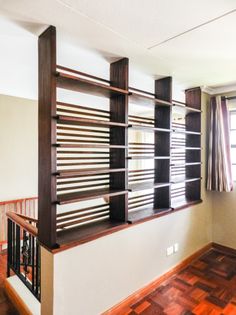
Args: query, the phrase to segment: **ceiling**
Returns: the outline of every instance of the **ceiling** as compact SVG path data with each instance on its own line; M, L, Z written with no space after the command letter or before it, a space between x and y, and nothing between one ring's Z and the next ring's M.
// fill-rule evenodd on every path
M79 0L10 0L6 1L0 0L1 15L13 21L20 29L28 34L28 43L23 34L22 44L27 57L25 62L29 61L31 49L35 48L33 40L46 26L51 24L56 26L60 35L60 40L70 43L70 45L84 47L94 50L104 57L109 60L119 57L129 57L133 66L148 74L155 75L172 75L178 84L184 88L195 86L217 86L236 82L236 0L230 0L134 0L101 0L97 1ZM11 27L0 27L0 37L11 35ZM32 75L28 65L28 76ZM0 78L0 93L2 83ZM10 55L17 52L13 50ZM5 61L5 65L11 61Z

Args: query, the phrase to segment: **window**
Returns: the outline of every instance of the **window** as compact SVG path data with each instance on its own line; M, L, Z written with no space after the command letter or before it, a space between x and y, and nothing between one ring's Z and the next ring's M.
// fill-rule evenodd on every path
M231 110L230 113L230 130L231 148L231 152L232 168L233 180L236 181L236 110Z

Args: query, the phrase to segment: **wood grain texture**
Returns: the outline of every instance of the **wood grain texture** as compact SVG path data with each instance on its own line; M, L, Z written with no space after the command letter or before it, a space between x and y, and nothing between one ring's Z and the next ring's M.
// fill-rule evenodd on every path
M195 109L201 110L201 90L199 87L187 90L185 92L186 103L191 107ZM190 182L186 183L186 199L192 201L201 200L201 180L196 182ZM201 113L188 114L185 118L186 130L191 131L197 132L201 132ZM186 163L193 162L201 162L201 150L186 150ZM192 147L196 148L201 146L201 137L194 135L186 134L186 146L190 145ZM186 167L186 175L188 178L201 177L201 165L196 165L192 167Z
M45 32L40 35L38 42L39 68L39 125L38 123L39 131L39 168L38 191L38 196L39 202L38 207L39 211L38 216L39 222L38 226L39 230L39 241L48 247L51 248L56 247L56 177L50 175L56 172L56 147L51 144L56 144L56 120L51 117L56 117L56 80L55 76L56 68L56 27L50 26Z
M37 238L38 233L38 229L34 226L26 221L27 220L26 218L28 217L20 215L19 215L13 212L7 212L7 217L9 218L18 225L20 226L34 236L36 236Z
M110 149L110 168L125 168L126 172L110 173L110 189L118 189L127 190L128 186L128 174L127 170L128 166L128 162L126 158L128 153L128 129L124 127L120 127L110 126L110 145L114 147ZM128 81L129 77L128 73L129 61L126 57L115 62L110 65L110 79L111 85L123 89L128 90ZM118 96L114 96L110 98L110 119L118 124L128 124L128 95L120 95ZM128 194L124 195L116 196L110 198L110 219L113 221L126 222L128 214ZM114 145L122 145L127 147L123 150L116 149Z
M119 306L103 314L136 314L147 315L151 314L170 315L236 315L236 250L232 249L213 243L203 249L188 259L182 265L183 269L179 266L172 272L163 276L161 280L151 287L149 293L144 296L141 294L135 299L130 298L126 300L127 303L120 304Z
M155 156L159 157L166 156L166 157L170 156L170 133L155 132L154 138L155 146ZM172 102L172 77L167 77L155 81L155 96L165 101ZM155 173L154 171L155 179L155 183L170 182L170 159L164 159L162 160L155 160ZM165 128L170 129L171 113L171 107L157 106L155 108L155 128ZM154 208L167 209L170 207L170 186L154 189Z

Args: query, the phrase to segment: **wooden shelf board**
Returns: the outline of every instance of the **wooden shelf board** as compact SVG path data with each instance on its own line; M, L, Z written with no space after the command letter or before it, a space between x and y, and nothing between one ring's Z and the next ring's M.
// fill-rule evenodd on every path
M172 106L172 103L170 102L159 99L149 96L148 96L141 94L130 92L129 97L130 102L134 104L146 106L153 106L157 105L162 106Z
M158 209L148 208L143 208L145 209L141 209L134 211L128 213L128 222L132 224L133 223L141 222L153 219L164 215L173 211L172 208L162 208Z
M171 146L170 149L183 150L183 151L188 150L194 150L198 151L202 149L199 147L192 147L178 146Z
M128 127L132 129L143 130L146 132L165 132L170 133L171 131L171 129L167 129L154 127L145 126L136 124L129 124Z
M56 75L57 87L65 89L67 89L79 92L97 96L104 97L108 97L119 95L128 95L129 92L125 90L107 85L100 83L75 76L60 72L57 72Z
M193 205L201 203L202 202L201 198L200 200L188 200L185 198L181 197L177 197L177 198L172 199L171 203L171 207L175 210L180 210L188 207Z
M165 187L170 186L170 183L155 183L151 181L152 182L149 182L129 184L128 189L131 192L143 190L150 189Z
M58 123L64 124L77 125L87 126L106 127L128 127L128 124L116 122L107 121L103 120L98 120L85 118L70 116L60 115L58 115L54 118L56 118Z
M200 137L201 133L202 132L198 132L192 131L184 130L176 128L173 128L173 132L176 133L181 133L189 135L199 135Z
M55 175L62 177L73 176L80 176L87 175L112 173L119 172L124 172L128 169L124 168L116 168L118 169L112 168L114 169L108 168L89 168L85 169L76 169L70 170L72 169L66 170L61 170L57 171Z
M176 178L171 179L171 183L174 184L182 183L187 182L198 181L202 179L200 177L192 178L186 178L181 176L177 176Z
M183 167L188 166L193 166L200 165L203 163L199 162L188 162L183 164L177 163L171 163L170 166L179 166Z
M82 143L75 144L59 143L58 143L54 146L61 148L104 148L111 149L109 148L123 149L127 149L128 147L129 146L120 145L116 145L102 144L90 143L86 144Z
M60 195L57 196L57 204L61 205L71 203L73 203L85 200L95 199L101 197L109 197L116 196L128 193L128 191L122 190L118 190L106 188L101 188L103 189L98 189L83 191L79 192L71 193Z
M94 222L85 225L72 228L57 232L57 242L60 247L52 252L62 251L69 248L88 242L96 239L103 236L113 233L125 228L129 225L127 223L119 222L113 222L108 219L103 221L98 222Z
M131 160L139 160L146 159L161 160L169 160L170 158L170 156L129 156L128 159Z
M178 104L173 102L173 112L176 113L183 115L196 114L198 114L202 112L201 110L187 106L183 104Z

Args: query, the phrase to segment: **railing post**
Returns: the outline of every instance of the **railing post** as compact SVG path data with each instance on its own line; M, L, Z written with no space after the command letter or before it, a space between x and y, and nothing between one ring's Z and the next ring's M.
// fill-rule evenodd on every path
M16 258L15 256L16 260L16 271L19 272L20 272L20 253L21 255L20 248L20 241L21 243L20 236L20 227L17 223L16 226Z
M9 218L8 221L8 234L7 251L7 277L10 277L10 267L12 264L12 222Z

